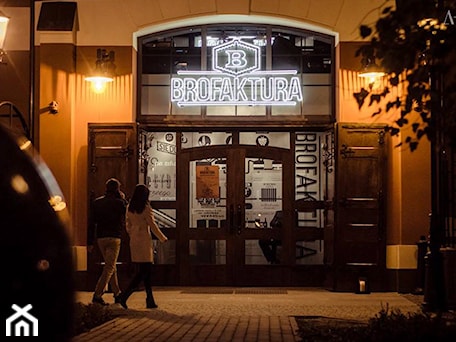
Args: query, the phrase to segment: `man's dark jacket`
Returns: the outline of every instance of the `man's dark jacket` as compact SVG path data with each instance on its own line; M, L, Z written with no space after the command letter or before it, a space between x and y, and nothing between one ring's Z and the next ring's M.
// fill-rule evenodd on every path
M126 204L125 200L115 195L107 194L96 199L95 200L92 205L89 221L88 238L87 245L93 245L95 239L108 237L121 238L121 233L125 224Z

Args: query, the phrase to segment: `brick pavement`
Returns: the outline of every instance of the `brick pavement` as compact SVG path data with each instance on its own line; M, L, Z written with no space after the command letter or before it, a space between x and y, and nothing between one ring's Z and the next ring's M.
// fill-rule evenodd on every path
M294 288L282 290L268 289L248 291L240 291L234 288L208 288L203 291L199 288L155 288L154 293L159 309L145 309L145 292L135 292L128 303L130 309L126 310L116 304L110 305L117 317L106 323L74 338L74 342L121 341L212 342L236 341L255 342L289 342L299 341L295 316L321 316L365 321L379 312L382 307L387 305L391 308L398 308L405 312L419 312L419 306L398 293L378 293L358 295L351 293L339 293L329 292L322 289ZM83 303L90 302L92 292L78 292L76 300ZM107 302L112 302L112 296L107 293L104 297Z

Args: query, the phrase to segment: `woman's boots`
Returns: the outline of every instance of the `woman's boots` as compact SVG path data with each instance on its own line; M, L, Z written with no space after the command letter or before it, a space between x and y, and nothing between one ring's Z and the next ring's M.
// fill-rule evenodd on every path
M123 308L128 309L127 303L126 303L128 298L131 294L131 291L130 293L126 292L121 292L117 297L115 301L115 303L120 303Z
M151 309L156 308L158 307L155 302L153 297L147 297L146 300L146 307Z
M127 291L120 293L116 298L116 303L120 303L119 304L126 309L128 309L127 303L126 303L128 299L132 292L128 291ZM158 307L155 302L153 295L152 296L151 294L146 297L146 308L150 308L151 309L156 308Z
M152 291L152 288L150 287L146 287L146 307L151 309L156 308L158 307L155 302Z

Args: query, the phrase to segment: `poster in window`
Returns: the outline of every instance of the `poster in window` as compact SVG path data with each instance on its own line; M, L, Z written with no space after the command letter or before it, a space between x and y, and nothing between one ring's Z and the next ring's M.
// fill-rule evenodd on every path
M220 197L219 171L219 167L215 165L197 165L196 168L196 193L198 200L203 198L208 199L219 199Z

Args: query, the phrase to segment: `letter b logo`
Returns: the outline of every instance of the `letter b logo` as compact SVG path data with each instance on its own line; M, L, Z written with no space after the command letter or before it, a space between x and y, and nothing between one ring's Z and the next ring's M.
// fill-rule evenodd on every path
M242 68L246 67L248 62L247 60L245 51L239 50L225 50L225 52L228 56L228 61L225 65L225 68L233 68L237 69L238 68Z
M247 43L240 40L235 40L213 47L213 55L212 66L214 71L216 70L220 72L236 76L252 72L260 69L261 51L259 46Z

